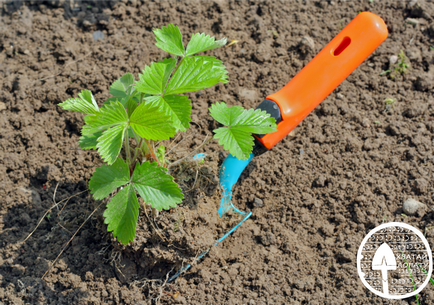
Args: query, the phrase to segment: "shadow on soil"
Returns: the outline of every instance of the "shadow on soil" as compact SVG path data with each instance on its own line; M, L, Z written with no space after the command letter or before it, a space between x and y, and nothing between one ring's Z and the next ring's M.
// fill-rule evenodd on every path
M40 10L43 14L45 10L63 8L63 14L66 20L73 17L77 17L77 25L88 30L99 30L108 24L110 14L103 13L105 9L112 9L119 0L95 1L87 0L63 0L41 1L8 0L0 3L0 16L11 15L15 13L22 14L21 10L24 8L29 9L32 11L36 11Z

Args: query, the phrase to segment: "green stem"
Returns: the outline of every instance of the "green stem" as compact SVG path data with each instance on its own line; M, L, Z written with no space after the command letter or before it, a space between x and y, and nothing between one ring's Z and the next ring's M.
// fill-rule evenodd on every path
M129 143L128 128L125 131L125 141L126 157L126 162L130 168L131 162L131 155Z
M132 129L134 137L136 141L136 143L139 143L141 138L136 134L136 132Z
M168 165L170 166L166 167L169 168L177 164L178 164L187 158L191 157L192 155L198 151L213 139L213 137L209 138L211 139L206 140L197 148L191 153L188 154L182 158Z
M137 160L136 160L140 151L141 151L141 147L143 140L143 138L141 138L139 142L137 147L136 147L134 156L132 160L132 161L134 165L133 167L134 167Z

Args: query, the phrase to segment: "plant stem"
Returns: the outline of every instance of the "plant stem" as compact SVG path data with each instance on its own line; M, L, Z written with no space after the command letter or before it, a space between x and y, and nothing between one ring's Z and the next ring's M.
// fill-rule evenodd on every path
M129 143L128 128L125 131L125 141L126 157L126 162L130 168L131 162L131 155Z
M145 142L153 159L157 162L158 166L160 166L160 163L158 158L155 154L155 153L151 144L148 140L145 139Z
M209 138L211 139L206 140L197 148L194 151L180 159L170 164L167 168L169 168L177 164L178 164L199 150L213 139L213 137Z
M133 129L133 131L134 137L136 141L137 144L139 144L141 137L138 136L134 131Z
M140 148L142 151L143 155L147 158L150 156L150 153L145 141L147 140L144 139Z
M143 138L141 138L138 144L138 147L136 148L134 156L132 160L134 166L136 162L137 161L136 158L137 158L140 151L141 151L141 147L143 140Z

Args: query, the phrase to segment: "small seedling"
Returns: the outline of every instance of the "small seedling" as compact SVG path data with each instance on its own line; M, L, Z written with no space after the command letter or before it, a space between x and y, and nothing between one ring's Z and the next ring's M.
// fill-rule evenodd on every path
M407 69L411 67L407 64L407 58L403 50L402 49L398 55L398 60L397 65L398 66L393 69L398 73L402 74L406 73Z
M396 99L394 98L389 98L391 97L388 98L387 97L384 101L386 105L393 105L396 101Z
M126 74L112 84L109 91L112 96L100 108L91 92L87 90L80 91L77 98L69 99L59 104L63 109L80 112L86 114L79 145L83 149L97 150L106 164L96 169L89 183L89 188L95 199L100 200L115 194L109 202L103 215L108 228L121 243L126 244L135 239L139 208L137 192L145 203L158 211L167 210L182 202L184 195L172 176L168 172L169 161L165 158L165 147L157 143L163 140L168 140L180 132L186 131L190 126L192 105L187 96L181 94L200 90L211 87L219 83L228 83L228 75L225 67L221 61L211 56L192 56L198 53L218 48L226 44L226 39L216 40L208 35L195 33L185 48L182 39L182 34L177 26L171 24L161 29L154 29L158 47L174 56L145 66L137 81L131 73ZM251 109L247 110L239 106L228 107L224 102L213 104L210 110L210 115L224 126L214 130L216 139L233 155L239 159L248 159L253 148L254 140L252 133L263 134L276 131L275 119L264 111Z
M394 79L398 76L401 76L405 74L410 67L409 63L408 65L408 60L403 50L400 50L399 54L398 55L398 59L396 63L392 65L391 65L389 70L383 71L380 74L380 76L389 73L389 77L393 80Z
M180 222L179 218L176 222L175 220L173 231L176 232L179 230Z
M225 46L228 47L232 45L236 44L240 41L233 39L232 39L230 43Z
M429 49L434 50L434 47L432 46L429 47L431 48Z
M390 108L394 109L396 100L397 99L389 97L384 100L385 104L385 109L387 112Z

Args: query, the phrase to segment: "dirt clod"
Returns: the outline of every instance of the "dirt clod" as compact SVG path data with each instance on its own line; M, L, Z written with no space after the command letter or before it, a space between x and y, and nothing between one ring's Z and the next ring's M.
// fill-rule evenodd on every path
M410 198L406 200L403 205L403 212L407 215L412 216L416 214L416 213L421 214L425 211L426 207L426 205L418 201L411 198Z

